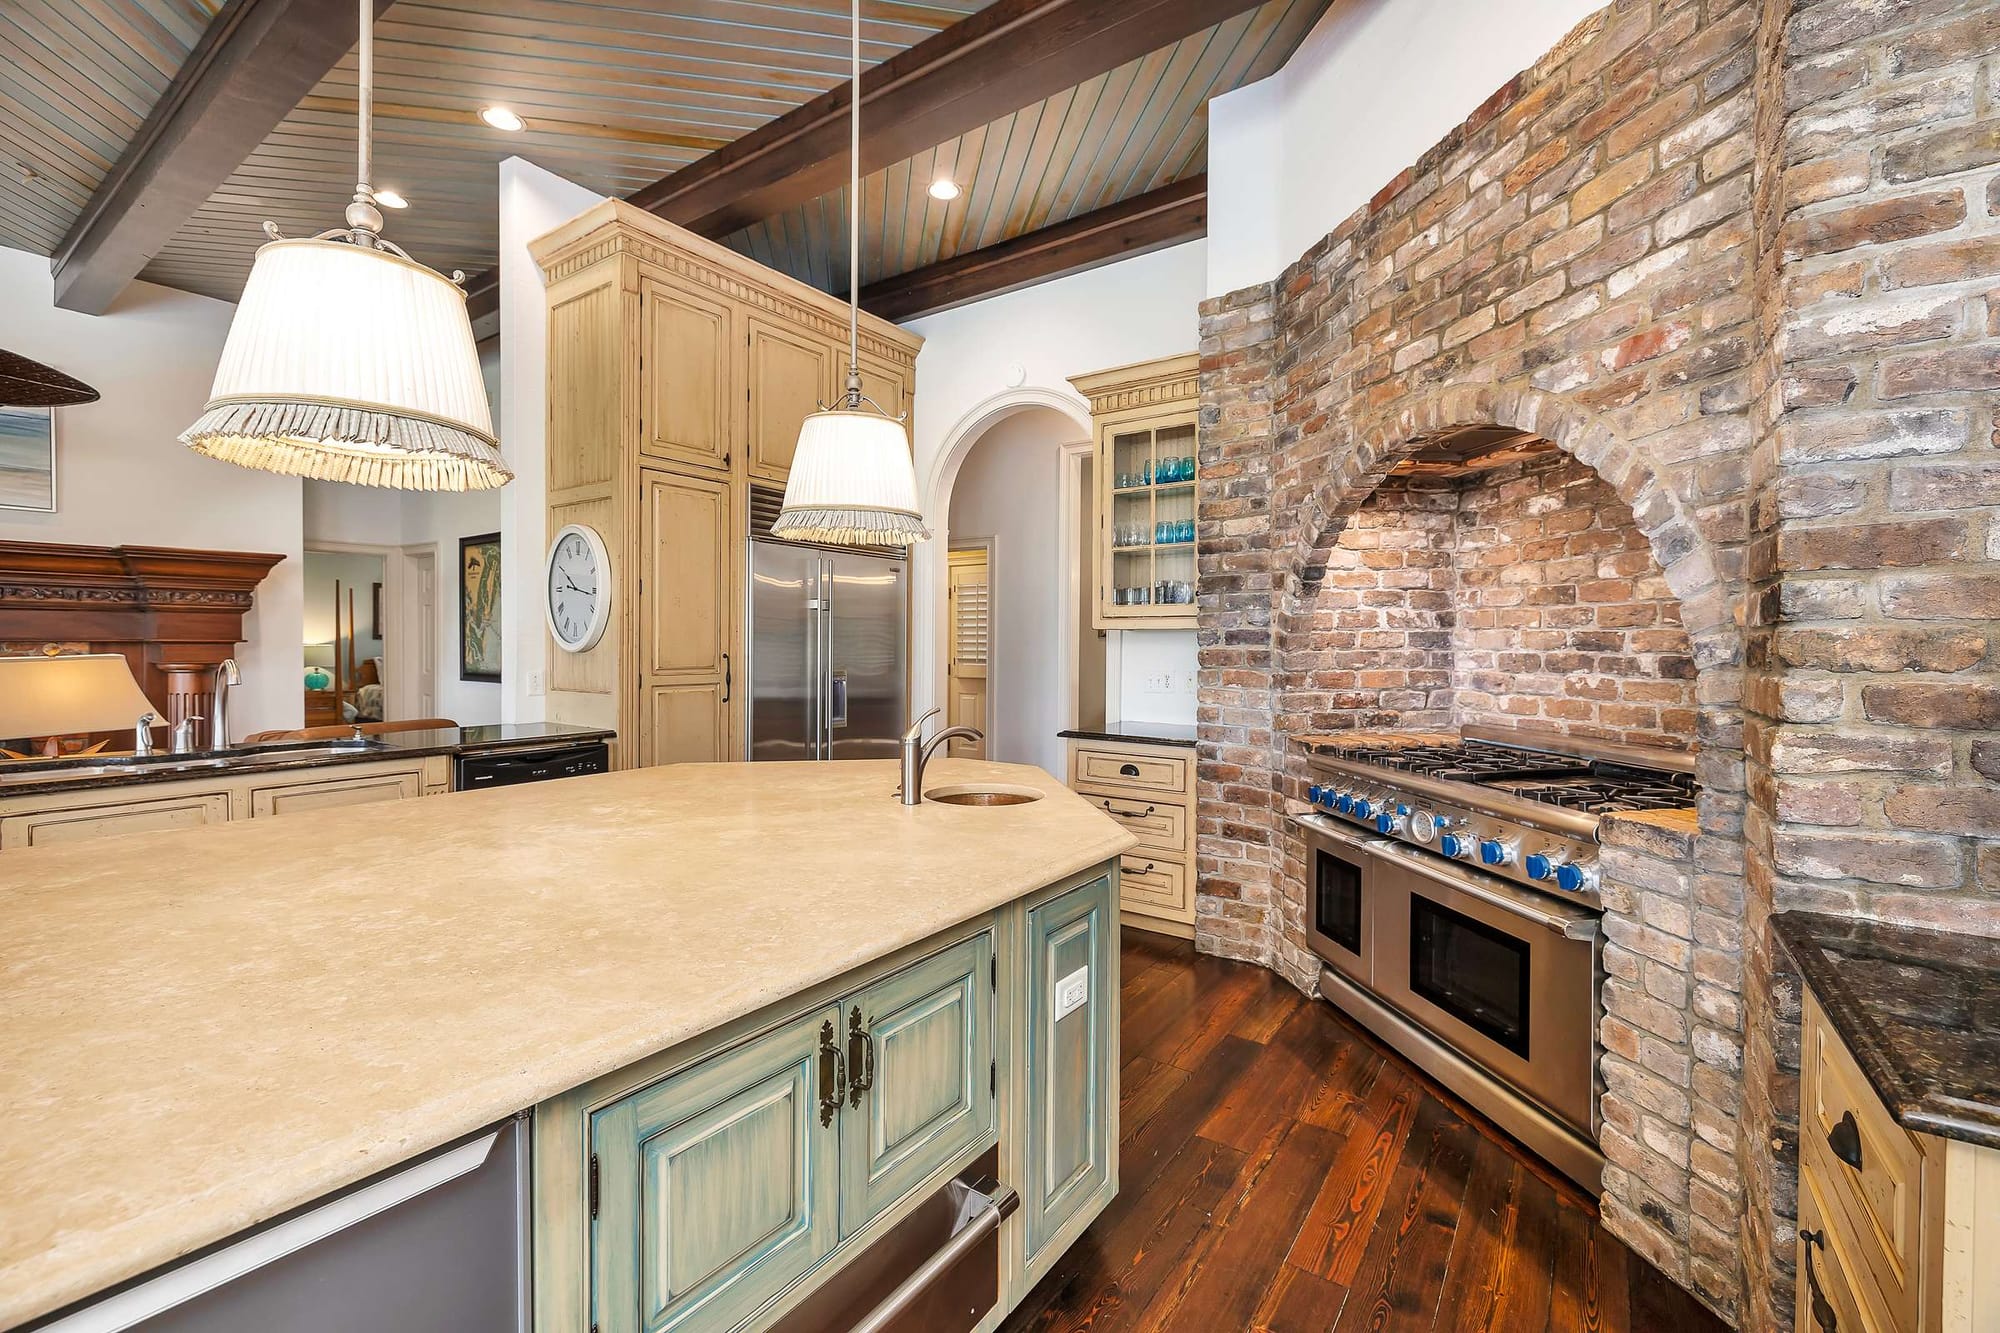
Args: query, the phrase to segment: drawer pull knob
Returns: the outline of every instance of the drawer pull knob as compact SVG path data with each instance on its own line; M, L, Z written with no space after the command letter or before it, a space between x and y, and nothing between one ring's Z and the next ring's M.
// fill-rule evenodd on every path
M1119 771L1122 776L1135 778L1141 775L1137 764L1125 763L1120 766Z
M1853 1170L1860 1171L1863 1165L1862 1147L1857 1123L1851 1110L1843 1113L1841 1120L1828 1132L1827 1141L1830 1149L1837 1158Z
M1814 1250L1823 1247L1823 1232L1803 1230L1799 1234L1805 1245L1804 1251L1806 1274L1809 1292L1811 1316L1821 1333L1837 1333L1838 1326L1836 1313L1820 1287L1814 1263Z

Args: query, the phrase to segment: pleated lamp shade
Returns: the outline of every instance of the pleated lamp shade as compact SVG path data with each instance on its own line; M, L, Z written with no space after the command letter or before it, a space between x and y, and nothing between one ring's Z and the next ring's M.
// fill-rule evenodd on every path
M310 479L417 490L464 491L499 487L512 479L497 446L462 290L439 273L386 250L339 241L287 239L261 246L230 329L206 410L180 439L197 452L241 465Z
M862 409L817 412L805 418L789 475L782 511L771 529L774 535L791 540L861 546L904 546L929 538L917 504L915 476L906 431L900 422Z

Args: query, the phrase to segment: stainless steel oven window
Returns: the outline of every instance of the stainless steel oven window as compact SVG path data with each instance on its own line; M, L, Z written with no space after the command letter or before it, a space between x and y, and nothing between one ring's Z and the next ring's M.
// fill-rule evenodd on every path
M1362 953L1362 879L1360 867L1317 846L1314 850L1313 930L1324 939L1356 956Z
M1527 942L1416 894L1410 898L1410 984L1412 991L1502 1047L1526 1059L1530 1057L1530 947Z

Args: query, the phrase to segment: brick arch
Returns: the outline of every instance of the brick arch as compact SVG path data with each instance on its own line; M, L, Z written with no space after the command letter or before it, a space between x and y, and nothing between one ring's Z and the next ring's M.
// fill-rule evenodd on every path
M1281 642L1308 610L1329 557L1349 517L1401 460L1432 438L1464 427L1497 425L1541 436L1598 473L1613 487L1648 540L1670 590L1682 605L1684 626L1704 662L1737 662L1738 611L1720 576L1721 555L1692 513L1648 459L1624 440L1607 417L1548 391L1455 383L1415 398L1390 414L1343 437L1331 432L1295 446L1294 459L1320 457L1325 476L1301 505L1289 547L1280 558L1282 604L1276 610Z

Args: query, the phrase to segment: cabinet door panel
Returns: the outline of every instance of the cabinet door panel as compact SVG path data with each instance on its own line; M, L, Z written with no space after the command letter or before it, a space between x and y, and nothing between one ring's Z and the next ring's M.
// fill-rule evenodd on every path
M642 451L719 470L729 465L729 415L737 401L730 391L734 341L731 307L723 303L650 278L640 287L643 312Z
M818 1046L832 1033L836 1010L812 1013L603 1109L592 1116L591 1146L598 1159L600 1204L593 1237L594 1318L602 1332L731 1327L832 1250L837 1238L839 1120L821 1125Z
M997 1113L991 1072L992 936L985 933L905 969L846 1002L850 1080L871 1083L849 1115L843 1143L842 1233L851 1234L937 1169L994 1134ZM873 1076L867 1070L867 1044L873 1047Z
M1099 879L1030 910L1028 927L1029 1039L1028 1153L1030 1178L1023 1193L1029 1263L1067 1220L1075 1214L1112 1179L1113 1129L1110 1104L1117 1023L1113 961L1115 916L1108 879Z
M805 334L747 316L749 472L756 478L781 483L787 478L803 420L825 401L836 376L832 345L813 340Z
M863 394L886 414L899 418L909 410L909 396L904 371L872 358L863 353L859 363ZM846 365L844 359L835 367L836 390L845 391Z
M728 759L730 752L733 665L730 658L732 589L730 488L725 481L650 470L644 474L640 670L640 764Z
M359 777L258 787L251 791L251 813L253 818L299 813L420 797L423 793L423 775L420 768Z
M196 827L225 822L228 817L228 798L225 792L210 792L76 808L39 811L0 818L0 849L50 845L124 834Z
M695 762L723 762L728 760L727 707L721 687L712 683L648 687L643 703L641 765Z

